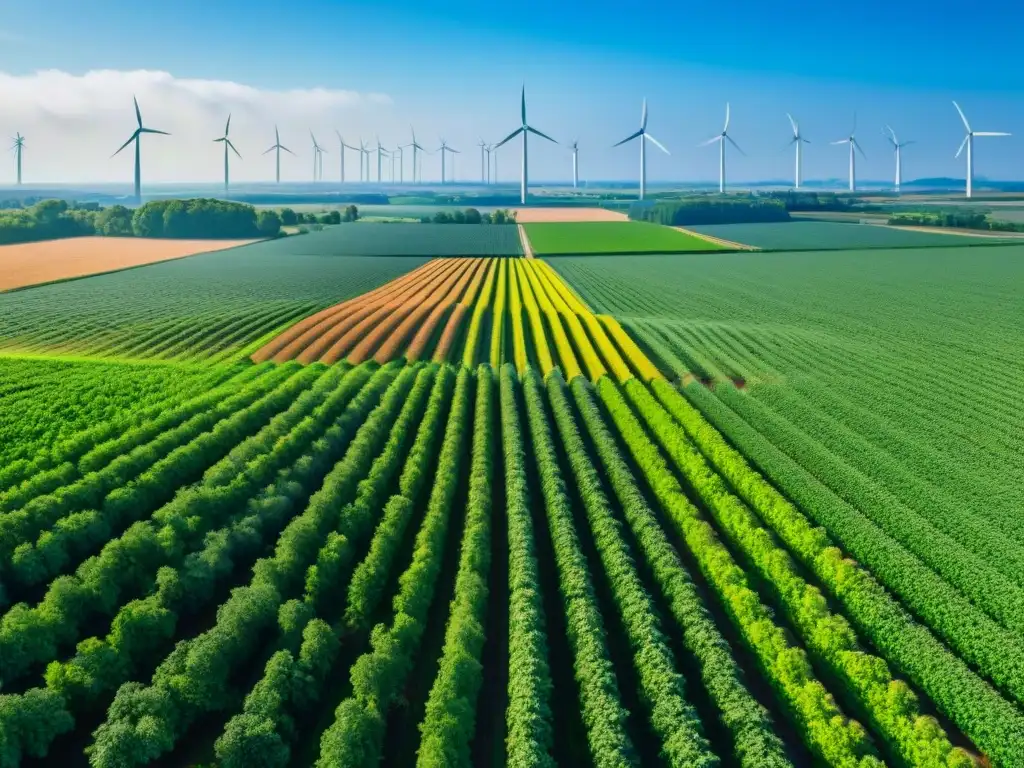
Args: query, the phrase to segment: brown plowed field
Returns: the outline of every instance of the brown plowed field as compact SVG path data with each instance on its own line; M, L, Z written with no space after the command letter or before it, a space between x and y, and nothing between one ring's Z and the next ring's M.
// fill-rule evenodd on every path
M629 216L621 212L595 207L524 207L512 209L516 212L516 222L520 224L527 223L558 222L627 221Z
M104 237L82 237L0 246L0 291L107 272L231 248L256 242L252 240L187 240Z

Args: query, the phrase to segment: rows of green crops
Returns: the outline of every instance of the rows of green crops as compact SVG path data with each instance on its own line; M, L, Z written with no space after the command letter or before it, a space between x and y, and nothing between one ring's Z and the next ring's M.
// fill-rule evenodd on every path
M72 435L45 439L47 460L0 485L0 767L32 757L52 764L278 766L401 765L440 766L559 765L777 767L809 765L972 766L963 731L999 765L1020 764L1024 729L1014 693L997 691L901 608L862 567L843 557L803 513L763 480L667 380L563 379L557 368L544 379L531 368L396 363L210 366L148 395L141 372L170 366L91 364L109 370L109 399L141 397L135 412L96 413ZM19 377L42 388L62 374L53 362L18 361ZM27 435L39 415L25 407L12 414L10 436ZM13 387L0 393L0 408L26 391ZM907 662L891 647L900 641L913 653ZM927 716L934 704L955 726Z
M276 241L262 246L269 252L277 252L284 256L295 254L306 256L412 256L423 257L446 256L522 256L522 248L516 225L460 224L412 224L361 222L354 224L334 226L298 237Z
M238 358L247 347L312 312L370 290L422 264L424 259L333 257L280 252L281 248L314 235L279 240L73 281L0 294L0 353L51 356L85 356L121 359L214 360Z
M840 222L795 220L790 222L706 225L696 225L688 228L704 234L769 250L801 250L824 249L849 250L869 248L934 247L960 247L974 244L989 245L1000 241L992 238L971 237L963 235L903 230L885 226Z
M1024 418L1018 405L1024 396L1020 317L1024 317L1024 264L1020 247L769 255L735 254L685 258L562 259L551 262L595 310L614 313L681 384L687 399L665 406L683 423L698 410L822 532L815 535L792 526L787 511L731 471L726 446L700 445L731 484L841 606L845 615L892 667L926 693L946 716L987 750L981 731L1021 740L1016 720L1024 695L1024 529L1019 514L1024 505ZM856 560L895 600L872 605L838 570L829 550L833 545ZM672 390L657 384L659 398Z

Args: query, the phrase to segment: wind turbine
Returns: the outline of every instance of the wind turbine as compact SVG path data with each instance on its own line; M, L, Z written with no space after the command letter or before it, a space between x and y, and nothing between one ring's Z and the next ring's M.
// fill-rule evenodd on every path
M410 125L412 140L411 144L405 146L412 148L413 152L412 162L413 166L413 183L416 183L418 178L421 180L421 174L418 175L418 169L417 160L419 151L426 151L416 140L414 128Z
M487 150L487 143L481 138L478 144L481 153L480 157L481 159L481 183L485 185L486 181L485 154Z
M848 138L832 142L830 143L834 145L849 144L849 191L856 191L855 151L860 151L861 156L867 158L855 137L856 119L856 114L854 114L853 128Z
M573 168L573 187L574 189L578 187L578 139L574 139L570 148L572 152Z
M404 148L409 145L397 145L396 148L392 154L392 158L397 153L398 157L399 177L399 184L404 184ZM394 175L394 171L392 169L392 175Z
M895 190L898 195L900 191L902 176L902 172L901 149L905 146L916 142L912 141L899 142L895 133L891 127L886 124L885 129L890 133L887 137L894 149L896 165L895 180Z
M719 193L725 193L726 165L726 142L732 144L736 150L745 155L743 151L733 139L729 136L727 132L730 121L730 106L727 102L726 109L725 122L721 133L702 143L700 146L706 146L719 141L720 155Z
M443 185L446 181L445 167L445 152L450 152L454 154L459 154L459 151L448 146L445 139L441 137L441 145L438 150L441 154L441 182ZM454 164L454 157L453 162Z
M263 153L264 155L272 151L276 151L276 183L280 183L280 151L283 150L293 155L294 157L295 153L280 143L278 127L275 125L275 143Z
M138 123L138 127L129 139L116 151L112 157L117 155L126 147L134 141L135 145L134 193L136 202L141 204L141 163L140 156L141 134L148 133L166 135L170 135L169 133L154 129L144 128L137 99L133 96L133 100Z
M972 130L963 112L955 100L953 103L963 122L966 129L967 133L955 156L958 158L966 145L967 151L966 198L972 197L973 177L974 168L973 149L974 137L979 136L1009 136L1012 134L1005 132L981 132Z
M558 144L554 139L529 125L527 119L525 96L525 84L522 89L521 102L521 115L522 125L496 145L495 149L499 148L516 136L522 133L522 162L521 185L521 204L526 205L528 189L528 134L532 133L553 143Z
M490 184L491 182L491 157L493 149L492 145L484 145L483 150L486 154L486 176L485 183Z
M382 157L390 154L386 149L382 147L378 134L377 139L377 145L376 149L377 157L377 182L381 184L382 178Z
M793 132L793 138L790 140L789 145L795 145L796 151L795 181L794 188L799 189L802 183L802 143L811 143L801 135L798 124L788 112L787 117L790 121Z
M314 151L314 176L313 181L322 180L323 172L323 156L327 151L320 146L310 130L310 134Z
M242 157L228 137L230 125L231 115L229 114L225 128L224 136L213 140L215 142L222 142L224 145L224 183L225 197L229 192L229 147L240 158Z
M17 185L22 185L22 159L24 143L24 138L19 131L14 139L14 143L11 148L15 153L16 159L17 181Z
M360 138L360 146L359 150L361 155L360 160L360 177L361 181L370 182L370 156L372 153L370 149L368 149L364 141ZM363 170L365 164L365 178Z
M616 143L613 147L622 145L640 137L640 180L639 199L643 200L645 196L646 186L646 147L645 140L651 141L656 146L666 154L670 154L668 150L647 132L647 125L648 115L646 97L643 101L642 109L641 126L639 130L622 140Z
M358 148L351 146L346 143L338 130L336 129L336 134L339 140L340 166L340 177L341 183L345 183L345 150L348 149L359 152Z

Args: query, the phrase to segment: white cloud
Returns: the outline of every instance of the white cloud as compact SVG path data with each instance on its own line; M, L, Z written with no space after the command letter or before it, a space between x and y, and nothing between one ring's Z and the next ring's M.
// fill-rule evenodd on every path
M282 143L297 153L298 157L282 156L282 178L307 180L311 172L310 129L329 153L324 160L333 168L337 160L336 128L346 136L371 135L395 124L391 98L384 94L320 87L272 91L230 81L179 78L162 71L93 70L80 75L48 69L23 76L0 72L0 138L19 132L25 137L24 176L25 183L131 182L134 153L127 149L115 158L110 157L137 127L131 97L137 96L145 126L169 132L171 136L144 135L142 147L143 182L217 181L223 178L222 147L212 141L222 134L227 114L232 114L230 138L244 159L233 158L232 177L238 180L269 180L273 173L273 156L260 154L273 143L274 124L280 127ZM13 158L0 156L0 187L10 185L14 174Z

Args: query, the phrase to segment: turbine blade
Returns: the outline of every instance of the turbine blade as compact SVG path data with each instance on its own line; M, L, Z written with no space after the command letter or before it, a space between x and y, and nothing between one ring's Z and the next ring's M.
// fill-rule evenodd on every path
M971 129L967 120L962 110L956 101L954 99L953 104L960 116L964 124L967 131L970 133Z
M729 125L730 119L730 105L727 101L726 108L726 113L724 126L723 133L727 131Z
M239 158L242 158L240 154L231 142L227 139L225 139L226 145L232 149Z
M113 157L120 153L122 150L138 138L141 129L135 131L132 135L111 157Z
M845 144L850 142L850 139L845 139L841 140L830 142L831 145L838 145Z
M231 119L231 115L229 112L229 115L227 119L225 130L225 138L229 133L230 123Z
M139 128L141 128L143 124L142 121L140 109L137 100L137 98L133 95L133 101L138 123Z
M667 154L671 154L668 150L649 133L644 133L643 137L651 142L660 149Z
M697 145L699 147L711 145L712 143L723 140L722 134L719 134Z
M643 102L642 110L641 133L646 129L648 118L648 113L646 97L644 97Z
M906 141L899 145L901 147L916 143L916 140L908 140L910 141Z
M969 132L964 138L955 156L957 158L959 157L967 143L970 137Z
M520 134L524 129L521 127L515 130L504 139L495 146L499 147L503 145L513 138Z
M526 111L525 92L525 83L522 87L521 104L521 109L522 123L524 127L527 123Z
M222 137L223 138L217 138L212 141L215 143L222 142L226 141L226 139Z
M165 135L172 135L167 132L159 130L153 129L144 128L140 128L139 131L141 133L147 133Z
M281 144L279 148L291 154L295 155L296 154L286 147L282 145Z
M861 156L866 159L866 155L863 150L859 144L856 140L852 140L852 144L855 149L860 152Z
M799 132L797 124L792 116L788 113L785 113L790 122L793 130L794 136L794 140L799 136Z
M745 153L733 139L729 136L725 134L725 139L731 144L733 145L736 150L740 152L740 154L745 156Z
M278 148L277 147L276 145L269 148L269 149L262 153L263 155L267 154L272 151Z
M974 135L977 136L1009 136L1013 134L1005 132L975 132Z
M558 145L558 142L549 136L532 127L528 126L525 128L530 132L538 136L546 139Z
M613 147L616 147L626 143L636 138L644 135L644 128L640 129L626 138L620 141L613 145Z

